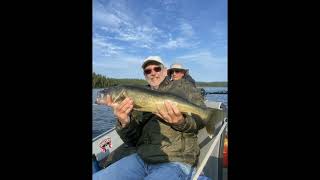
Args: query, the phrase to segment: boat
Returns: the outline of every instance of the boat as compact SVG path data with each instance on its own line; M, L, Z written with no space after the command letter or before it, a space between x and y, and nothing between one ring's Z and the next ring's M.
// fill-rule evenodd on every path
M226 155L224 149L226 143L225 138L227 134L227 123L228 125L227 116L227 109L225 105L221 102L211 101L206 101L205 103L207 107L215 108L221 110L218 116L219 122L216 126L216 130L213 138L209 137L205 129L206 128L201 129L198 134L198 142L200 149L200 153L199 160L197 166L197 170L193 176L193 180L201 179L201 177L208 177L213 180L222 180L226 178L224 174L224 169L226 169L225 161L223 157ZM94 159L93 160L93 168L100 169L98 165L103 160L107 159L110 154L111 153L120 147L125 145L114 128L109 130L96 137L92 141L92 151Z

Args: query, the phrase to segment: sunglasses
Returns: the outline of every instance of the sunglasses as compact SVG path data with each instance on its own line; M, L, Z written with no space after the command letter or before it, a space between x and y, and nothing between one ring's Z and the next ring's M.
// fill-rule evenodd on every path
M174 69L173 71L172 69L172 73L177 72L175 73L180 73L185 71L183 70Z
M159 72L163 69L160 67L156 67L152 69L144 69L144 73L146 74L150 74L152 71L153 69L155 72Z
M171 69L170 72L170 74L173 74L174 72L178 73L182 73L186 71L179 69Z

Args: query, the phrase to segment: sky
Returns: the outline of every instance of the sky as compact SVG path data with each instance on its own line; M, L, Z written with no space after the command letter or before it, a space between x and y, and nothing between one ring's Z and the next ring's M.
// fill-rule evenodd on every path
M227 67L228 63L227 56L227 24L227 0L93 0L93 72L103 75L109 78L131 78L144 79L143 72L141 66L144 59L149 56L160 56L168 68L173 63L180 63L189 70L190 75L197 81L206 82L227 81Z

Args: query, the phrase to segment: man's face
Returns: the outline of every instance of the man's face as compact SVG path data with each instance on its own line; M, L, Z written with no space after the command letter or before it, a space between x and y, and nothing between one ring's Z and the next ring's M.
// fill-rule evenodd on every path
M151 86L155 87L159 85L165 78L167 74L167 70L162 66L159 64L160 65L154 64L149 64L144 68L144 72L145 78L149 84Z
M174 70L176 69L172 70L172 75L171 73L172 80L178 80L182 78L185 74L186 73L182 70Z

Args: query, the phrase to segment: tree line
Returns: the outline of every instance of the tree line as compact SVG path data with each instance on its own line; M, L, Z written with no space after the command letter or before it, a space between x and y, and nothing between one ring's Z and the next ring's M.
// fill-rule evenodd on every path
M141 79L122 79L108 78L102 75L98 74L97 74L93 72L92 77L92 87L95 88L102 88L119 85L147 85L147 83L145 80Z
M104 76L93 72L92 75L92 87L95 88L102 88L119 85L147 85L147 81L143 79L122 79L108 78ZM197 87L227 87L227 82L196 82Z

